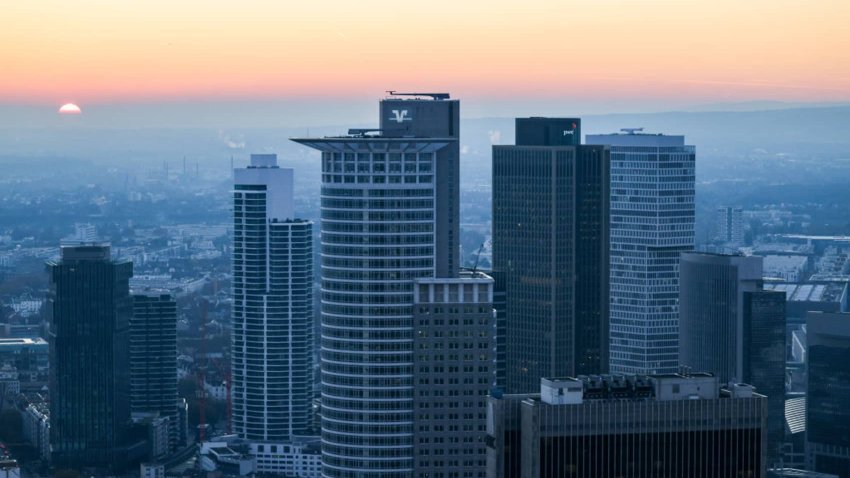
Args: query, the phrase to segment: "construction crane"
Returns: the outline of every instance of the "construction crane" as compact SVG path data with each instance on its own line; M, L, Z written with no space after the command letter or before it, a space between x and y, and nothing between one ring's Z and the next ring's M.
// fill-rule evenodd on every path
M485 244L483 242L480 246L476 255L475 261L471 271L474 275L477 269L480 258L481 253Z

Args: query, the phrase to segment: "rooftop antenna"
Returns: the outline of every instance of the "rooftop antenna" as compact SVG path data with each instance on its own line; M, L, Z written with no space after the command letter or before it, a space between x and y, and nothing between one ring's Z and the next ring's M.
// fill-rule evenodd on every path
M450 99L450 94L446 93L408 92L398 92L394 90L386 90L387 94L391 96L417 96L430 97L434 100L445 100Z
M630 135L634 135L643 131L644 130L643 126L638 128L621 128L620 131Z

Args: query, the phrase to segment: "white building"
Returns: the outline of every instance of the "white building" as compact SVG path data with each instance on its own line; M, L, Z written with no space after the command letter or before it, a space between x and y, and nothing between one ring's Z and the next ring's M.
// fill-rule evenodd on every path
M23 434L25 438L38 452L39 457L43 460L50 460L50 431L49 408L45 402L40 403L31 403L22 414L22 424Z
M251 155L251 166L234 170L233 204L234 208L232 312L232 400L233 430L240 438L257 443L285 443L311 432L313 340L313 285L312 222L295 218L293 192L293 169L278 168L276 154Z
M602 144L611 146L610 259L610 369L611 373L650 374L674 372L678 370L678 267L680 253L694 250L695 190L695 148L685 144L685 137L640 133L641 129L627 129L625 134L587 135L586 144Z
M251 453L255 459L255 468L257 473L265 473L302 478L321 478L321 468L322 460L320 443L318 439L302 442L296 439L293 443L251 443Z
M140 478L165 478L165 468L163 464L155 463L140 463Z
M742 208L726 207L721 207L717 209L718 232L717 239L732 246L739 246L744 244L743 212Z
M345 478L354 476L391 477L412 476L414 471L413 448L414 431L413 398L413 286L416 278L457 276L459 259L459 101L448 99L448 94L436 94L433 100L389 98L380 103L380 129L372 131L351 130L348 136L328 138L300 138L295 141L321 151L322 189L321 201L322 229L322 439L324 476Z

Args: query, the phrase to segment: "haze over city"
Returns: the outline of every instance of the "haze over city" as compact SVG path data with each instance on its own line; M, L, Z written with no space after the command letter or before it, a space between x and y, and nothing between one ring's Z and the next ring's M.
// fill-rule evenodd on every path
M0 478L420 478L651 477L850 478L850 2L778 0L273 1L247 0L114 2L45 0L4 4L0 18Z

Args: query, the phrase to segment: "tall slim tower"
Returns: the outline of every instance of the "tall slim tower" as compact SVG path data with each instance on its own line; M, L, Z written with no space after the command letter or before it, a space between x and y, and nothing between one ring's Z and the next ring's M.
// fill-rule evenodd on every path
M52 464L57 467L76 468L91 466L123 467L128 459L126 448L130 418L129 343L129 321L132 314L132 301L129 291L129 280L132 275L132 262L111 260L109 244L104 243L90 243L74 246L61 246L61 260L46 264L51 278L48 305L51 316L50 333L50 408Z
M376 130L353 130L345 137L294 140L321 151L322 173L321 213L322 217L322 409L323 475L330 477L399 477L413 474L413 328L414 278L457 277L459 259L459 101L448 99L448 94L429 94L403 99L395 95L380 102L380 128Z
M291 442L295 436L310 434L312 396L312 223L295 217L293 205L293 170L279 168L275 154L252 155L249 167L234 169L233 205L234 209L232 343L232 397L233 431L248 441L282 443Z
M130 322L130 349L131 413L134 419L146 417L165 417L168 421L169 451L177 450L181 426L178 415L177 368L177 321L176 302L167 291L139 291L133 292L133 315Z
M676 372L678 366L678 303L679 255L694 249L695 191L695 147L686 145L684 137L640 133L640 129L628 129L625 134L587 135L586 143L611 146L611 168L610 337L610 367L612 373L647 374Z
M807 319L807 341L808 379L806 413L806 458L808 470L833 474L843 478L850 477L850 335L850 313L809 312Z
M540 378L608 373L609 161L609 150L604 146L579 145L580 120L576 118L517 118L517 146L493 146L493 269L504 275L505 305L506 388L509 393L528 393L539 389Z
M762 273L762 258L757 256L728 255L690 252L682 254L680 265L680 318L679 325L680 347L680 365L691 369L714 373L722 383L743 382L753 385L760 394L767 396L768 411L767 458L770 465L776 463L784 436L785 370L785 294L781 292L763 290Z

